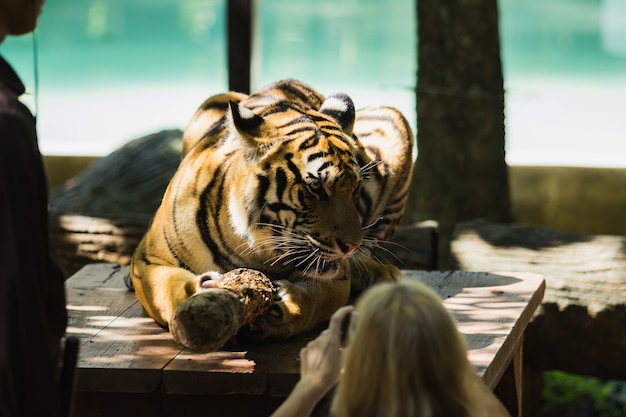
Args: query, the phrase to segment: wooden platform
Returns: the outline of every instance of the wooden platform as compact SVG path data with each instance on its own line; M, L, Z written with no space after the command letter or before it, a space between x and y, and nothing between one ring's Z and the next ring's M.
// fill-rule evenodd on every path
M299 375L298 353L301 348L320 331L315 331L288 341L251 346L228 346L224 350L208 354L195 354L183 349L173 341L170 335L145 316L134 294L125 288L123 278L126 269L110 264L91 264L82 269L67 281L69 323L68 334L79 336L81 341L77 379L76 416L157 416L230 415L267 416L291 390ZM510 372L514 382L505 396L518 399L521 392L521 348L525 328L542 299L545 285L542 275L522 273L500 273L403 271L404 278L423 281L437 291L456 318L468 344L470 360L489 387L496 388L505 372Z
M605 379L626 380L626 248L626 236L594 235L568 233L538 226L519 224L500 224L482 220L474 220L457 224L451 246L452 262L450 268L477 272L486 268L506 268L511 271L540 272L546 279L546 288L544 300L527 329L524 342L525 416L537 416L542 408L543 371L558 370Z

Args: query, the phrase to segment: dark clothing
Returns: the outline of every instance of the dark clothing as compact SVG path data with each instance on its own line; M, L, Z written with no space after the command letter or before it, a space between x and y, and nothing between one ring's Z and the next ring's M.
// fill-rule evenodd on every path
M47 182L38 145L34 119L31 113L17 98L24 93L24 86L9 64L0 56L0 417L58 416L59 392L58 377L60 341L65 332L67 317L65 306L64 277L51 255L48 232L48 201Z

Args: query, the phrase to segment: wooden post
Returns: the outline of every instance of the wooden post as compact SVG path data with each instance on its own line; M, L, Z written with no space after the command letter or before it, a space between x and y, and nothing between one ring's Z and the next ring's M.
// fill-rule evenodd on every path
M252 7L252 0L228 0L227 11L227 32L228 54L228 74L229 90L250 94L251 65L252 51L252 17L253 12Z

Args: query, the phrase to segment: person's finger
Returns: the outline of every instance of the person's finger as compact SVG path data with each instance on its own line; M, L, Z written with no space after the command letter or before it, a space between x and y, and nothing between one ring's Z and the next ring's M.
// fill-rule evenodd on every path
M304 347L300 350L300 356L299 354L300 362L301 374L305 374L306 373L308 369L307 353L307 349L308 348Z
M329 323L329 336L332 342L335 343L340 344L342 327L342 323L346 315L351 314L354 309L353 305L347 305L349 306L344 306L338 309L332 316Z

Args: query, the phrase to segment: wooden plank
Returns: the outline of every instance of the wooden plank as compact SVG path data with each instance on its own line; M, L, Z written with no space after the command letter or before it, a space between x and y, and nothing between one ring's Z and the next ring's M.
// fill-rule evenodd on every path
M183 349L174 342L169 333L160 327L150 318L146 317L140 304L133 293L124 286L123 277L128 269L109 264L93 264L86 267L66 282L68 301L68 335L78 336L81 341L76 386L78 391L125 392L152 392L160 385L162 368Z
M546 294L542 304L529 325L524 338L524 366L526 375L538 375L544 370L554 369L606 379L626 380L626 357L623 353L626 334L626 236L616 236L567 233L543 227L519 224L501 224L480 220L460 223L456 226L452 246L454 261L450 268L472 271L494 268L542 273L546 279ZM539 410L538 403L525 395L525 411L531 415ZM540 377L534 377L533 381L524 382L536 393L540 393Z
M587 307L592 316L612 305L623 305L626 298L626 236L590 235L561 232L536 226L516 224L499 224L481 220L457 224L451 246L452 258L450 268L471 271L500 270L536 272L545 276L548 285L544 302L554 302L561 308L574 304Z
M179 417L229 417L227 416L239 417L270 416L283 402L284 398L273 397L245 394L233 394L216 396L210 395L206 396L182 395L168 395L165 404L168 410L166 416L170 417L174 416ZM131 417L137 417L141 415L152 417L160 417L150 414L140 414Z
M76 289L90 290L102 287L109 288L117 288L115 289L125 288L123 281L116 280L113 276L126 273L128 269L123 269L114 264L100 264L97 263L88 265L81 269L78 273L71 277L66 282L66 288L70 291Z
M175 343L168 332L162 329L145 315L134 294L126 290L122 279L127 269L111 265L97 264L86 267L67 282L70 317L68 333L80 336L81 343L77 389L84 392L150 392L159 388L169 395L179 396L252 395L287 396L299 376L298 351L319 333L319 329L288 341L250 345L229 346L221 351L205 354L198 354L186 351ZM457 319L461 331L466 335L470 359L489 387L493 388L511 360L528 321L543 296L543 279L539 275L518 273L511 274L409 271L404 270L404 279L417 279L434 288Z
M274 365L274 372L271 373L269 378L269 395L273 396L284 397L288 396L296 383L299 379L300 375L300 362L299 358L300 350L308 344L312 340L319 335L322 329L328 327L325 325L320 328L306 333L292 340L287 349L276 361Z
M507 368L501 379L493 391L496 396L503 404L512 416L522 417L521 410L521 397L523 389L521 361L521 349L517 349L512 361Z
M110 322L97 334L90 338L88 343L81 348L79 367L79 385L85 390L128 392L150 392L155 390L161 383L163 369L182 349L172 338L169 332L157 326L151 318L145 316L138 301L121 316Z
M525 273L483 273L459 271L448 272L403 271L404 279L416 279L430 286L442 297L444 304L454 315L458 323L459 329L465 336L470 360L486 384L494 389L512 358L516 348L519 344L524 331L534 312L541 302L545 287L545 283L542 275Z
M122 272L118 265L108 264L91 264L86 266L66 282L66 289L68 317L68 335L76 335L81 341L81 349L95 335L137 302L136 296L128 291L123 282L123 275L127 269Z
M294 385L299 375L299 366L286 371L275 365L290 351L292 346L300 341L298 337L286 341L248 345L243 344L227 346L220 351L206 354L198 354L185 350L175 357L164 369L163 376L165 389L169 394L208 395L251 394L264 395L270 394L271 383L270 379L287 372L295 375ZM194 373L194 379L189 378L190 373Z
M185 351L176 356L165 368L163 372L163 378L165 390L168 394L205 395L251 394L262 395L267 392L267 375L269 370L262 361L250 355L249 351L234 348L205 354L201 354Z
M90 392L76 392L72 417L139 417L143 416L156 417L170 417L173 415L179 415L191 416L191 414L172 414L160 392L140 393Z
M522 417L523 413L523 349L523 335L521 341L520 341L518 349L514 352L513 365L515 384L515 390L517 406L517 415Z
M415 271L403 270L404 279L417 279L433 288L442 298L446 307L450 308L467 340L470 360L491 389L495 388L521 342L521 338L530 318L542 299L545 286L543 277L537 274L507 273L503 274L430 271ZM279 358L270 377L274 383L270 395L287 396L299 378L299 364L297 360L300 349L316 336L319 330L302 336L296 340L288 351Z

